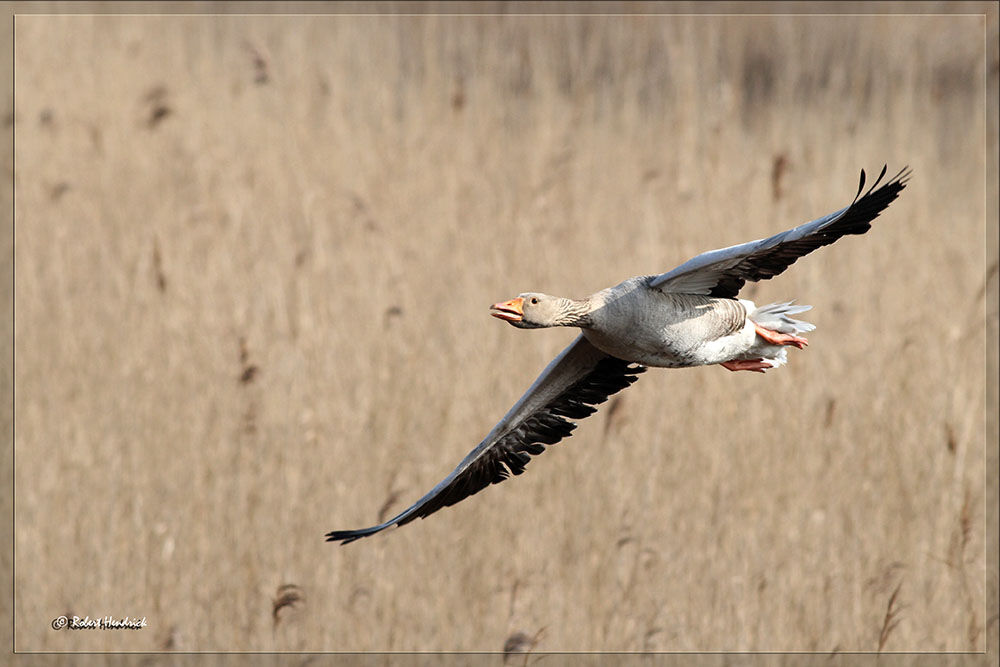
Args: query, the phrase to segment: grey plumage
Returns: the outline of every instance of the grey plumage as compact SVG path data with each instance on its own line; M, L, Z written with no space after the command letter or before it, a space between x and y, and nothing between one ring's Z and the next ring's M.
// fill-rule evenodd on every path
M865 184L865 173L862 169L857 195L850 205L840 210L771 237L704 253L657 277L650 282L650 286L667 291L710 295L716 297L735 297L746 281L766 280L782 272L799 258L848 234L862 234L870 229L870 224L899 194L905 186L912 172L907 166L879 189L875 189L886 173L885 165L878 178L865 195L860 196Z
M581 335L544 370L532 387L480 444L464 458L452 473L407 510L379 525L360 530L334 531L327 534L327 541L339 541L346 544L394 525L404 525L417 518L423 518L443 507L452 505L478 492L487 486L522 473L531 456L539 454L549 445L555 444L569 435L577 426L568 419L580 419L590 415L611 395L630 385L645 368L599 353ZM543 391L535 391L542 382L547 384Z
M521 474L532 457L571 434L576 425L570 420L588 417L608 397L633 383L646 366L675 367L720 364L731 370L763 371L786 363L786 346L804 347L806 340L796 335L815 329L813 325L789 317L811 308L789 302L761 306L736 298L744 282L768 279L782 272L800 257L849 234L861 234L870 229L871 223L903 190L911 173L905 168L878 189L886 167L864 195L865 174L862 170L857 194L850 205L831 214L764 239L704 253L658 276L638 276L579 300L530 292L493 307L493 315L521 329L560 326L580 327L582 333L545 368L537 380L456 469L408 509L388 521L365 529L331 531L326 539L345 544L432 514L511 476Z

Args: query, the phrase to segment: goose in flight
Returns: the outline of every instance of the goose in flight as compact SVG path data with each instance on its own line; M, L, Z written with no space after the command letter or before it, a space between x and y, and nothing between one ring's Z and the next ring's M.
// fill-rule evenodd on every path
M579 300L528 292L491 307L491 315L523 329L563 326L580 328L582 333L549 364L521 398L446 478L404 512L378 525L361 529L331 531L326 540L346 543L425 517L523 471L530 458L569 435L576 426L571 420L590 416L609 396L632 384L648 366L672 368L717 364L731 371L764 371L785 364L787 345L802 349L808 342L798 334L813 330L813 325L789 317L811 307L788 302L756 307L753 302L736 298L745 282L765 280L779 274L799 258L848 234L864 234L872 222L902 191L912 171L906 167L880 187L887 168L864 194L865 174L862 169L856 198L847 207L774 236L704 253L663 274L635 277Z

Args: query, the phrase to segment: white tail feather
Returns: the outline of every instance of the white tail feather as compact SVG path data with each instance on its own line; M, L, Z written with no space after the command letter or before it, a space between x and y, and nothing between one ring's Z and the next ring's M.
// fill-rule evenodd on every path
M781 347L772 354L770 356L764 357L764 360L772 365L772 368L777 368L786 364L787 360L787 351L785 347Z
M786 334L797 334L811 331L816 328L813 324L791 318L789 315L807 311L811 309L811 305L794 305L794 300L789 302L768 304L752 311L749 317L752 321L764 328Z

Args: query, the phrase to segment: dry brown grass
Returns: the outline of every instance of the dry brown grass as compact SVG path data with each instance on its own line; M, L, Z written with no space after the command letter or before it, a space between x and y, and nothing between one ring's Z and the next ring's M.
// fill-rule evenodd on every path
M984 64L982 17L752 17L737 16L18 17L16 24L16 151L15 639L18 650L502 650L509 637L528 637L531 650L959 651L996 646L995 527L995 509L996 427L996 188L983 175L996 172L995 112L996 50ZM525 474L406 528L343 548L322 542L324 531L366 525L405 506L452 469L573 334L567 331L520 332L487 317L487 304L529 289L580 296L638 273L664 271L698 252L771 234L844 205L854 193L859 168L877 169L913 166L912 183L866 237L845 239L747 292L759 302L795 297L813 305L811 347L766 377L711 368L648 372L615 406L582 423L575 436L536 459ZM136 632L54 632L49 622L62 613L148 617L150 628Z

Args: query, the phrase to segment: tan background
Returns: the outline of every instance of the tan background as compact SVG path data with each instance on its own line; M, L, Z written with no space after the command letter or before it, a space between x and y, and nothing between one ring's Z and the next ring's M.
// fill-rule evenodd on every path
M807 651L996 650L996 536L996 17L983 16L18 16L15 26L16 101L7 116L15 131L15 645L18 650L497 650L520 631L538 650L802 650ZM760 303L793 297L814 305L812 346L766 376L708 368L649 372L618 401L529 465L527 474L398 531L343 547L323 543L324 531L362 526L404 507L445 476L573 335L572 331L520 332L486 316L488 304L530 289L579 297L633 275L666 270L698 252L771 234L841 207L854 196L859 168L913 166L913 182L864 237L846 239L797 263L787 274L745 291ZM60 614L146 616L150 627L138 632L56 632L49 625Z

